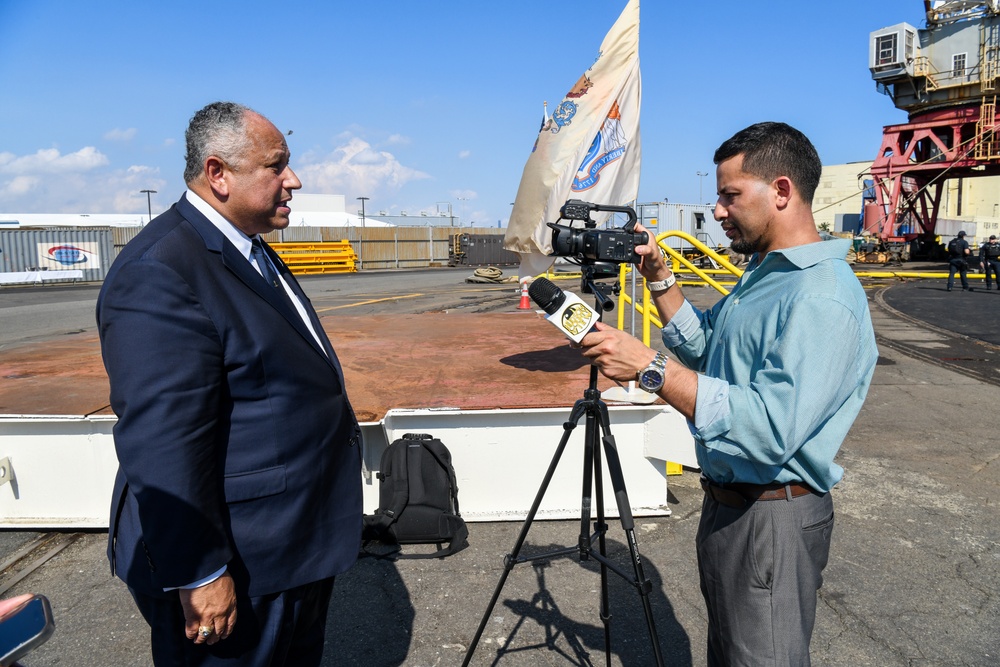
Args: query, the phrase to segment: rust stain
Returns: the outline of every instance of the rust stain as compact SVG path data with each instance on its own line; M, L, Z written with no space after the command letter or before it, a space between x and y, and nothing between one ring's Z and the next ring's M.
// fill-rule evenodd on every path
M66 414L77 415L100 413L108 404L108 380L101 360L99 343L96 333L73 335L57 340L0 351L0 414L38 414L47 415Z
M532 311L509 313L439 313L349 316L327 313L320 318L341 360L351 400L361 421L379 421L390 408L452 407L470 409L531 408L571 405L582 396L589 383L589 368L585 360L556 329ZM96 334L84 334L0 352L0 414L108 414L108 387ZM601 376L598 388L607 389L614 384Z

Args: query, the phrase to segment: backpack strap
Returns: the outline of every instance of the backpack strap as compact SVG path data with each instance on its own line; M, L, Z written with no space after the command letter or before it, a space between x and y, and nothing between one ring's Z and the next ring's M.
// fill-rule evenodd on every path
M444 517L454 528L454 536L447 546L433 553L425 554L404 554L397 552L393 552L394 559L398 560L413 559L422 559L443 558L463 550L468 546L468 529L466 524L461 517L454 515L447 515Z
M379 509L375 514L365 517L365 531L381 537L385 535L389 528L401 514L409 499L409 489L407 463L407 453L409 444L407 435L400 441L393 443L397 447L393 450L390 466L390 473L394 478L393 483L393 494L388 507ZM380 470L378 476L381 481L385 481L384 472Z
M450 493L455 515L460 517L460 513L457 494L458 490L456 474L450 460L446 459L447 450L439 440L431 440L422 442L425 449L433 456L435 460L449 475Z

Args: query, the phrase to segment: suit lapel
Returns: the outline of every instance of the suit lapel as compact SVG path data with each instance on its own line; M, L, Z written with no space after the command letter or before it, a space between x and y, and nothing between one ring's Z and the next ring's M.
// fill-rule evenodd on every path
M219 254L224 266L274 309L322 356L342 375L342 371L332 349L328 339L320 326L310 303L286 266L267 244L263 244L267 253L303 304L308 315L323 345L319 345L293 305L281 288L276 289L267 283L251 264L221 232L193 206L183 197L177 203L178 211L189 221L203 238L209 251Z
M290 270L271 248L264 242L265 251L269 254L282 277L286 282L303 305L313 327L319 337L328 358L333 366L342 374L342 369L331 343L310 300Z

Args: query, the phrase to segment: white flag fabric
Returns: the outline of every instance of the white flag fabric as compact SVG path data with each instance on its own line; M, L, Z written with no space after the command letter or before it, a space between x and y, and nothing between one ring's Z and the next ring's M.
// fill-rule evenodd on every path
M551 231L545 223L558 221L560 209L567 199L580 199L596 204L625 205L637 198L641 157L639 124L641 89L638 50L639 24L639 0L630 0L603 42L596 61L581 77L543 125L524 169L505 238L505 248L521 254L520 279L543 272L551 265ZM608 213L596 213L591 216L600 224L607 220Z

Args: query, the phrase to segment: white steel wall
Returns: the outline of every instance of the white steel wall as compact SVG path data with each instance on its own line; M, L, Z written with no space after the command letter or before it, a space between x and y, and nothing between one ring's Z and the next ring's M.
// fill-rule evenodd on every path
M712 248L727 247L728 242L720 224L713 217L714 206L706 204L678 204L663 202L638 203L636 210L640 223L646 228L654 231L657 235L669 231L682 231L692 236ZM668 239L668 245L677 250L685 250L680 239Z

